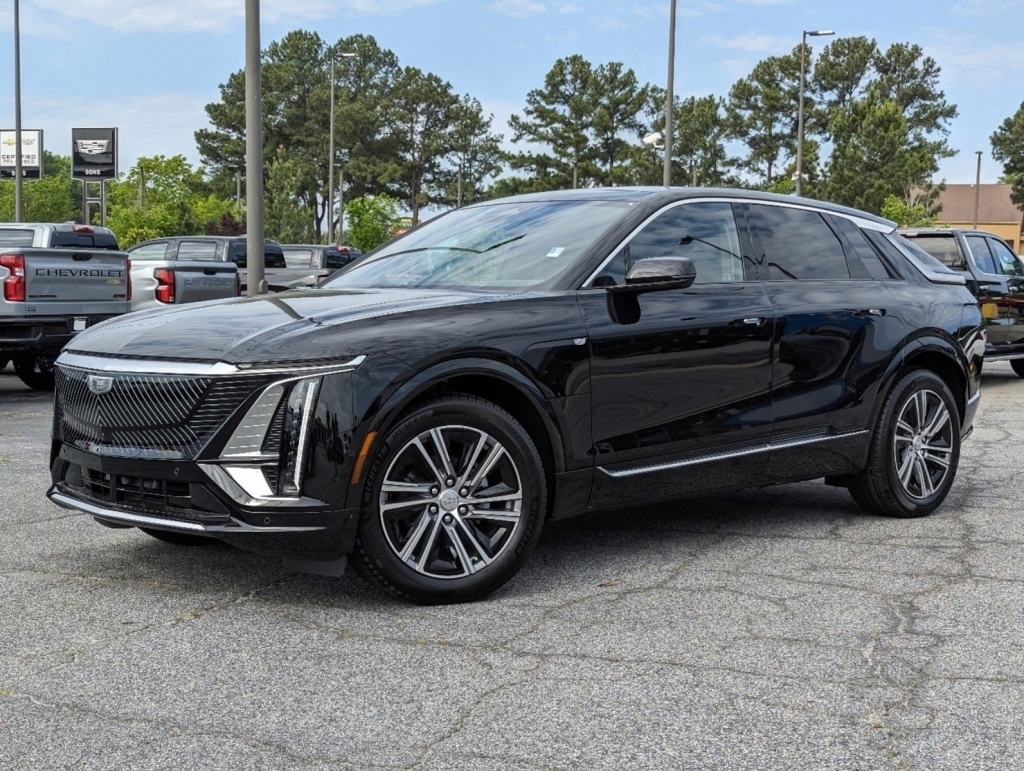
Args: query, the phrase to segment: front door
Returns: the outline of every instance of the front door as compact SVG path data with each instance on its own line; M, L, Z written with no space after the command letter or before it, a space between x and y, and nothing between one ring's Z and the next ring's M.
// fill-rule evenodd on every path
M987 241L997 270L1005 277L1005 296L1000 312L1001 319L1005 321L1004 331L1006 344L1017 348L1024 347L1024 266L1012 250L1000 239L990 236Z
M588 328L591 355L593 451L597 468L591 507L671 497L721 487L750 485L760 479L766 463L765 447L772 425L770 388L772 311L763 282L757 281L748 232L738 226L731 203L690 202L675 205L654 216L577 296ZM629 268L639 260L664 256L687 256L694 262L698 276L690 289L619 293L603 288L622 284Z
M972 262L978 302L982 314L986 320L987 343L998 352L1010 344L1009 325L1007 278L996 265L995 260L984 234L968 234L963 238L967 246L968 258Z

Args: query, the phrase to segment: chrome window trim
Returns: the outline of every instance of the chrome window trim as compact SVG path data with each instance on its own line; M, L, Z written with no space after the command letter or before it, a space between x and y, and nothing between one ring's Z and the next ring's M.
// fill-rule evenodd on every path
M354 370L365 361L367 355L360 355L346 362L323 364L268 366L256 366L246 368L224 362L213 363L109 358L65 351L61 353L55 363L60 366L96 371L129 374L176 375L207 376L280 374L287 377L297 373L327 374Z
M777 450L787 449L829 441L854 437L871 433L865 429L838 434L772 442L732 451L714 453L660 464L617 470L611 470L598 466L600 471L612 478L623 478L707 463L736 458Z
M671 202L648 217L621 241L581 285L580 289L599 289L604 287L592 287L591 283L618 254L632 240L655 219L670 210L679 206L701 203L754 204L813 211L817 213L845 218L859 227L887 234L896 229L896 224L881 223L843 212L820 208L810 203L796 203L716 196L690 198Z

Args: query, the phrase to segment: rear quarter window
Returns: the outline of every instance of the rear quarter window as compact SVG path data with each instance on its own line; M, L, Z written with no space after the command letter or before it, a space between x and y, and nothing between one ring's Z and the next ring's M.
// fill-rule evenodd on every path
M31 247L34 240L34 231L29 229L17 228L0 229L0 248L8 248Z
M165 259L168 244L164 242L158 243L146 244L130 249L128 253L130 259L136 262L143 261L159 261Z
M951 233L947 235L921 235L905 234L904 236L919 248L923 250L948 267L961 271L966 270L967 266L961 253L955 236Z

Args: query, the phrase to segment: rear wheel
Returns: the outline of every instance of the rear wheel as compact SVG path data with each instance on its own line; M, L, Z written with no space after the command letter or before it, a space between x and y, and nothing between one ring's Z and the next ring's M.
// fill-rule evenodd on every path
M435 604L468 601L484 596L502 586L518 571L540 533L547 500L546 480L541 458L530 436L510 414L494 404L470 395L451 395L434 400L415 410L384 439L368 474L362 514L352 564L364 575L396 594L421 603Z
M1020 377L1024 378L1024 359L1015 359L1010 361L1010 364L1014 372Z
M139 528L145 533L161 541L177 545L192 546L200 546L211 545L221 543L218 539L207 536L198 535L187 533L146 528Z
M890 391L882 410L872 439L867 468L857 475L849 488L854 499L862 507L875 514L904 518L923 516L933 512L945 499L955 478L960 452L960 418L954 398L945 382L930 370L914 369L902 376Z
M55 359L51 356L35 356L14 358L14 365L16 373L23 383L33 390L44 391L54 391L55 378L53 365Z

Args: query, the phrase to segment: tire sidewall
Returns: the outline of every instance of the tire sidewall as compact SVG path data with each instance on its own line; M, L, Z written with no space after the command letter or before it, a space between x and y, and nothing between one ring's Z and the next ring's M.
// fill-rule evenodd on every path
M884 446L885 458L884 462L888 483L900 505L906 510L907 516L921 516L935 510L945 499L955 479L959 463L961 442L960 437L961 428L959 411L954 398L945 382L935 374L925 370L920 370L912 373L898 385L898 391L884 422L883 429L886 433ZM909 497L899 479L894 450L896 422L904 407L913 395L922 390L930 390L939 395L950 414L952 445L950 468L943 482L935 493L927 498L919 500Z
M388 435L374 456L364 489L360 520L359 539L366 557L394 588L420 602L447 602L472 599L488 593L504 584L519 568L538 536L546 504L546 486L541 458L527 432L509 414L485 401L467 399L444 399L420 408L406 417ZM450 579L433 578L416 572L403 563L393 551L383 530L379 512L380 491L387 471L396 455L411 439L429 429L449 425L463 425L485 431L501 443L509 453L518 471L524 495L520 523L511 540L492 564L472 575Z

